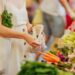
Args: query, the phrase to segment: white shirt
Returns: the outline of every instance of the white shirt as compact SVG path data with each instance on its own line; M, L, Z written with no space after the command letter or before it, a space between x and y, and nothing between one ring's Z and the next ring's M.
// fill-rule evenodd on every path
M44 12L50 14L55 15L59 14L57 15L65 16L66 12L65 14L65 9L63 7L60 3L59 0L43 0L43 1L41 5L42 12L43 10Z

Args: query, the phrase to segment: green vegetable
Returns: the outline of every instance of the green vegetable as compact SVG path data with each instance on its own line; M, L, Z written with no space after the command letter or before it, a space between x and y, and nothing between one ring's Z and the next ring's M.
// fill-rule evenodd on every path
M12 23L12 14L10 12L9 14L7 10L4 10L1 16L2 18L2 25L3 25L7 27L12 28L13 24Z
M39 62L27 62L23 64L22 63L21 70L18 74L19 75L58 75L58 69L53 65L48 64Z
M49 52L55 55L56 55L56 51L54 51L50 50Z
M69 34L65 35L64 35L62 39L63 39L64 43L70 47L71 47L75 48L75 32L70 32Z
M75 75L71 72L67 72L60 70L59 71L58 75Z
M69 48L67 46L63 46L65 47L58 49L61 50L62 53L66 56L68 56Z
M57 67L61 70L65 71L65 68L70 69L72 68L72 64L68 63L60 63L62 62L58 63Z

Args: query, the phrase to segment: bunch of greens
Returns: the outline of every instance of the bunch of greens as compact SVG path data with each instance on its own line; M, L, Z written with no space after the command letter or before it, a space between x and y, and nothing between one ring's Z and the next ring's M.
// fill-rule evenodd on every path
M21 70L18 74L19 75L58 75L58 69L53 65L48 64L39 62L27 62L23 64L22 63Z
M12 28L13 24L12 23L12 14L10 12L9 14L7 10L4 10L1 16L2 18L2 25L3 25L7 27Z

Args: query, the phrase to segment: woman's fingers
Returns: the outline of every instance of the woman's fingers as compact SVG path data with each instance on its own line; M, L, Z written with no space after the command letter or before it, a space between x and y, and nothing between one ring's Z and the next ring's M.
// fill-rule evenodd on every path
M31 43L36 46L40 46L40 44L36 42Z
M35 48L39 47L40 45L40 44L36 42L32 42L31 45Z

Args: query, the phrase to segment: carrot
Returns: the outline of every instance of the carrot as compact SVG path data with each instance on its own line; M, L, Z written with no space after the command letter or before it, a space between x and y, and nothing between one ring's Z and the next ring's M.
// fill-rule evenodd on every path
M54 60L49 58L45 56L43 56L43 59L50 63L55 63L55 64L59 62L54 61Z
M56 56L48 52L47 53L39 52L36 54L40 55L38 54L43 54L43 58L47 61L56 63L60 61L59 57Z
M60 60L60 58L50 53L47 53L54 61L59 62Z
M59 62L57 61L53 58L54 57L47 55L49 54L46 54L42 57L45 57L53 62Z
M46 53L51 56L56 57L55 55L48 52Z
M43 54L43 56L45 56L49 58L52 56L46 53L39 52L39 54Z
M47 61L48 62L52 62L52 59L49 58L45 56L43 56L43 59Z

